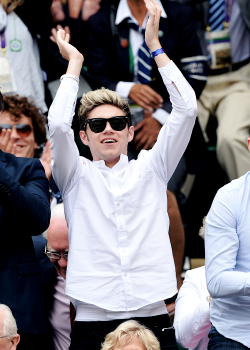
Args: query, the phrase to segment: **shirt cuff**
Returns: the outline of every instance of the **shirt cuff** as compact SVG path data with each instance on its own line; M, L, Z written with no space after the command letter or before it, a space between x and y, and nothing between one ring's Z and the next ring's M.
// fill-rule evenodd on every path
M133 82L125 82L122 81L118 82L118 83L116 87L116 91L120 96L124 98L128 98L128 96L130 92L131 88L136 84Z
M75 98L76 95L78 91L79 87L79 83L74 79L67 77L65 77L61 82L57 93L58 95L58 92L62 92L67 94L70 95Z
M167 119L170 114L166 111L160 108L156 110L152 115L153 118L157 120L157 121L163 125L165 124L163 123L165 123Z

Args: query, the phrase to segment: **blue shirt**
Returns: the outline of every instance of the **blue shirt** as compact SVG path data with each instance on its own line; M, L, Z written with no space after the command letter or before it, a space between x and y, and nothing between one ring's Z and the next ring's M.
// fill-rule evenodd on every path
M210 319L217 331L227 338L237 341L250 348L250 171L247 174L221 188L216 195L206 220L205 235L206 275L208 290L212 297Z

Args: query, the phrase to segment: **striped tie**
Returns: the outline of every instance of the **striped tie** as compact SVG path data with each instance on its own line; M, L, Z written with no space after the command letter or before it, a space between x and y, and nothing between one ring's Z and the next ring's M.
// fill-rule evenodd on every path
M147 84L151 81L151 77L152 63L151 53L146 44L144 39L143 43L140 47L138 51L138 70L137 75L138 81L142 84ZM129 27L141 33L142 33L143 37L145 37L145 29L143 29L131 20L133 19L128 19L127 23L128 23Z
M225 16L225 4L224 0L210 0L209 17L208 22L210 29L210 31L218 31L223 29L224 27L223 20L224 22Z

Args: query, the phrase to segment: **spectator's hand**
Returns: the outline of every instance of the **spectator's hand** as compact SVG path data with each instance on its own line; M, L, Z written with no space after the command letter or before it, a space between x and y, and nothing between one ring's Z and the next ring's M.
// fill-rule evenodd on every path
M101 0L84 0L84 2L82 8L82 19L83 21L87 21L91 16L97 13L100 8L100 4Z
M148 85L140 84L135 84L131 89L128 97L143 108L152 112L153 110L151 109L156 108L161 108L163 100L161 96L157 93L150 87Z
M135 136L134 141L137 150L145 149L147 150L153 147L153 146L157 140L158 135L162 126L157 120L153 118L151 113L151 115L149 116L145 116L143 120L139 123L137 124L135 128L135 132L138 131L138 134Z
M14 142L15 140L10 138L11 134L11 130L10 129L6 130L7 129L2 129L2 131L0 137L0 148L3 152L10 153L14 155L16 155L16 145Z
M156 50L157 49L161 48L161 44L160 44L158 35L159 31L159 24L161 13L161 9L158 4L156 0L144 0L145 4L146 7L149 13L149 18L147 22L146 30L145 35L145 41L148 47L151 51L152 52Z
M71 38L70 28L67 26L65 26L64 30L63 27L61 25L57 25L55 30L55 28L52 28L51 31L52 36L51 34L50 38L53 42L57 43L57 32L59 29L63 29L65 32L65 33L69 35L69 43Z
M52 175L51 162L52 161L51 152L50 145L51 147L50 141L47 141L43 154L41 158L41 162L44 168L46 176L48 179L49 182L50 180Z
M53 23L57 23L63 21L65 19L65 15L63 9L62 3L61 0L53 0L51 6L50 11L52 18Z
M73 46L70 43L69 45L69 41L70 37L69 34L64 31L63 29L59 29L57 32L57 44L61 53L62 57L69 61L72 59L73 60L77 60L80 64L80 61L82 65L84 59L82 54Z

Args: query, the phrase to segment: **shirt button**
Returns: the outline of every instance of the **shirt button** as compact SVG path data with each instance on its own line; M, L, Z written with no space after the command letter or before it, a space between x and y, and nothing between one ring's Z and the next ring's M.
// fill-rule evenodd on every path
M117 204L118 208L120 205L119 201Z
M125 252L125 250L122 250L123 255Z
M139 177L140 178L143 176L140 174Z
M120 226L120 230L123 230L123 226Z
M125 272L124 277L127 277L127 273L126 274Z

